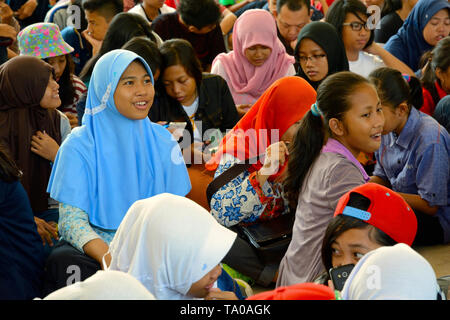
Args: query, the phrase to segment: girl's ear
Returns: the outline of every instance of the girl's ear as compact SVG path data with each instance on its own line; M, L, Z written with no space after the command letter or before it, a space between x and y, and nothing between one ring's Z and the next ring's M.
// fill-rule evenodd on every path
M400 103L396 109L395 109L397 116L401 117L408 116L409 114L410 109L406 101L405 101L401 103Z
M329 127L333 134L339 137L344 135L345 133L344 125L343 125L342 121L339 120L335 118L331 118L328 123Z

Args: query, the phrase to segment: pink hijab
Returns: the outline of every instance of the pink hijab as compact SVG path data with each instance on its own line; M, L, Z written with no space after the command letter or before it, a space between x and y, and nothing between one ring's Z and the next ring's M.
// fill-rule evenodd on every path
M233 52L219 54L213 62L220 60L225 69L229 79L228 85L233 96L236 100L235 94L246 94L250 95L256 99L275 81L285 76L289 68L295 61L294 57L287 54L283 45L277 36L277 31L275 19L268 11L259 9L252 9L244 12L235 22L233 34ZM266 46L272 49L271 55L263 65L258 67L253 66L247 59L244 53L245 49L258 44Z

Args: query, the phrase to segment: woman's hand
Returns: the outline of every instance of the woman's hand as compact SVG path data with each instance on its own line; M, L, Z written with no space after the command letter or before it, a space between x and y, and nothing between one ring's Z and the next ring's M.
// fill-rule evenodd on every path
M222 291L218 288L211 288L209 291L209 292L205 298L205 300L238 300L238 299L235 293L230 291Z
M9 38L15 40L17 35L16 31L12 26L2 23L0 23L0 37L4 37Z
M278 173L280 167L283 167L289 155L288 148L285 142L281 141L271 144L266 150L263 167L259 170L257 174L257 178L260 184L263 185L271 175Z
M11 8L5 3L1 1L0 2L0 16L2 23L9 24L11 23L11 20L13 16L13 12Z
M56 222L47 222L44 220L37 217L34 217L38 232L41 237L43 246L47 243L51 246L53 246L53 243L52 238L56 240L60 240L57 231L57 226Z
M242 117L251 109L252 105L250 104L238 104L240 105L236 105L236 107L239 117Z
M77 116L69 112L65 113L65 114L69 120L70 125L72 129L73 129L73 128L78 126L78 120Z
M52 162L54 161L58 150L59 146L54 139L44 132L38 131L32 136L31 147L31 151L48 160Z

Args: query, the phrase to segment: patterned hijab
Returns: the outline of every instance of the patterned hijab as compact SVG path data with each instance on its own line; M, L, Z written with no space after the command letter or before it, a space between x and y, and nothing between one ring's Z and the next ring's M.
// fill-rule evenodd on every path
M50 162L31 151L31 140L38 130L44 131L59 144L61 144L60 119L59 113L55 110L51 110L40 107L40 102L46 90L50 77L53 73L53 68L47 63L35 57L25 56L17 56L0 66L0 139L9 149L10 154L18 166L23 172L22 183L29 197L33 211L38 212L48 210L48 196L46 189L51 170Z

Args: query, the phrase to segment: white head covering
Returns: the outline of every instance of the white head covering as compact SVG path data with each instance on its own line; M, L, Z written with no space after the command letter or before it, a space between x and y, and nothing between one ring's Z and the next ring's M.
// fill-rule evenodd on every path
M393 246L389 246L381 247L366 254L355 266L346 282L342 291L342 298L345 300L436 300L439 289L437 282L435 273L428 261L406 244L400 243Z
M164 193L147 199L137 201L131 206L119 227L110 245L110 251L112 259L110 269L127 272L140 281L158 300L193 299L186 295L193 283L199 280L220 263L231 247L236 237L235 233L222 226L203 208L189 199L171 194Z
M76 283L60 289L50 294L43 299L45 300L155 300L154 296L137 280L129 274L118 271L96 271L98 272L84 281Z

